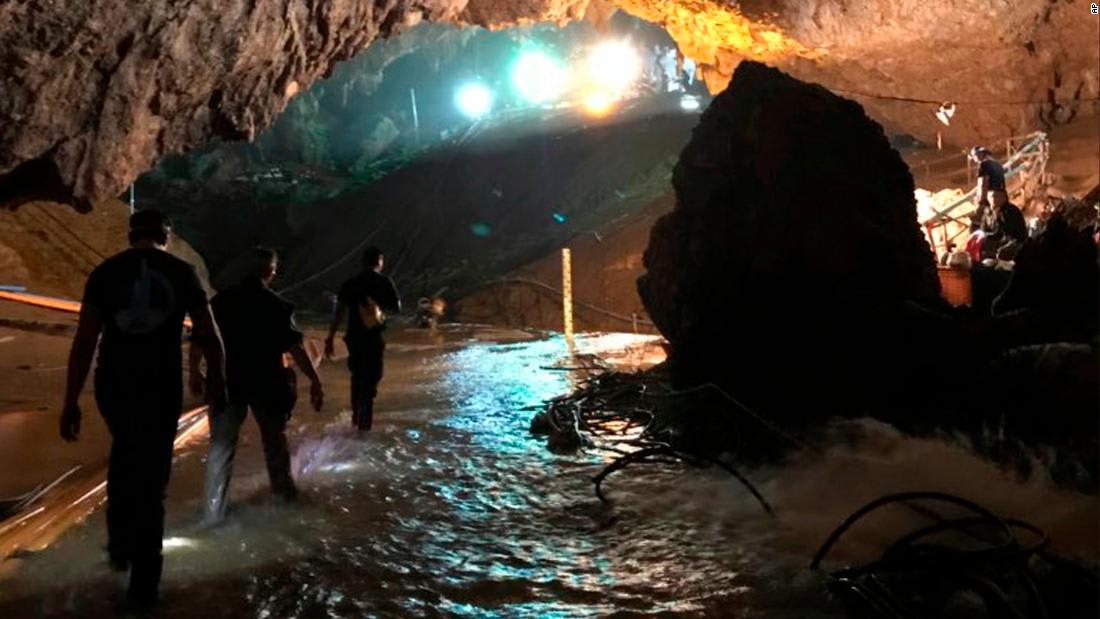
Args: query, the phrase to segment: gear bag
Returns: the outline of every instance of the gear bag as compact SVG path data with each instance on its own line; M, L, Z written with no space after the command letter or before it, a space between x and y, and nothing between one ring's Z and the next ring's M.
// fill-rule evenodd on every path
M359 305L359 312L362 323L368 330L380 328L385 323L385 317L379 305L375 302L373 298L368 297Z

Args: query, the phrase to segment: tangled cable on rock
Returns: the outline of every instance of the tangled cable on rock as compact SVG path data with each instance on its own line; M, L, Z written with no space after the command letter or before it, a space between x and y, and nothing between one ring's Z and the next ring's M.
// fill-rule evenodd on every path
M767 513L775 515L771 505L744 475L729 463L706 454L694 453L670 442L670 420L660 414L660 407L675 403L675 398L692 394L709 386L704 385L682 392L673 390L662 371L633 373L601 372L589 378L573 393L553 399L531 420L531 433L548 435L548 448L556 452L571 452L580 449L596 449L613 452L619 455L593 478L597 497L605 503L610 501L602 489L603 481L613 473L635 464L705 467L716 466L731 474L746 487ZM767 421L728 396L730 400L773 430L782 433Z
M824 542L809 566L816 570L843 535L865 516L886 506L901 504L931 519L932 523L906 534L888 546L878 559L866 565L837 570L828 575L828 587L856 617L910 619L921 617L979 617L1017 619L1038 619L1097 616L1100 584L1096 571L1047 552L1048 538L1039 528L1018 519L1003 519L970 500L939 492L909 492L884 496L865 505L846 519ZM923 504L929 502L952 505L969 512L966 516L946 517ZM1017 538L1017 532L1025 532L1033 539L1027 544ZM954 545L945 544L944 536L954 533L957 539ZM958 538L964 539L969 548L958 543Z

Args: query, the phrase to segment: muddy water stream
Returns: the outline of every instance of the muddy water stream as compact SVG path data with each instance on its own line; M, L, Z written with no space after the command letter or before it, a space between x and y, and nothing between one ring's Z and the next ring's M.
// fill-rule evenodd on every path
M860 422L863 441L838 443L822 453L797 455L780 467L747 472L777 509L777 518L768 517L738 483L721 471L640 470L616 475L606 483L614 504L606 508L594 496L590 479L607 459L597 454L555 455L527 431L532 405L568 391L576 377L552 366L568 362L563 341L503 332L456 330L431 338L406 333L391 343L374 432L363 440L349 429L346 374L338 363L322 366L330 400L322 414L298 410L290 429L296 475L307 498L299 506L278 506L269 501L258 441L251 420L238 460L232 495L236 508L228 525L209 531L195 526L200 505L202 448L178 458L170 495L162 617L255 617L259 619L384 616L545 617L632 616L843 617L805 566L816 547L843 517L880 494L908 490L938 490L963 494L1007 516L1023 517L1048 530L1061 550L1095 557L1097 498L1060 491L1043 478L1021 482L1009 478L952 442L904 438L880 423ZM1 616L84 617L113 616L122 581L104 569L102 514L97 512L46 550L21 560L17 570L0 582ZM914 515L890 512L855 531L836 551L837 561L865 559L916 523ZM582 338L581 351L616 355L620 363L642 362L642 348L627 336Z

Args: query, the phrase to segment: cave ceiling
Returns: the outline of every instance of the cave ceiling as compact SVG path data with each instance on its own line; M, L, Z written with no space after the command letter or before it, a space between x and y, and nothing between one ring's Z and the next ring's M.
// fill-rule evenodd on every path
M424 21L498 28L540 22L604 19L616 8L665 27L685 56L695 60L710 91L721 91L741 59L760 60L861 102L879 122L927 141L939 133L952 145L997 140L1019 132L1045 128L1097 112L1100 20L1089 15L1089 3L1079 0L746 0L739 3L711 0L209 0L126 2L119 0L17 0L0 3L0 200L11 204L44 197L88 209L95 201L115 196L164 155L189 151L216 139L251 140L297 95L376 39L390 37ZM958 111L948 128L933 117L939 102L956 102Z

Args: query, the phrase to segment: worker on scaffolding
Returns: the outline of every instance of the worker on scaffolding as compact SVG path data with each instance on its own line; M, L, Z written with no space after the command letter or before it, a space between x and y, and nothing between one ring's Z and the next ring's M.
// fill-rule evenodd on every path
M370 431L372 424L377 386L383 375L383 361L385 346L383 335L386 325L386 312L400 312L401 306L398 292L392 279L381 273L384 263L383 252L372 246L364 251L362 271L344 283L339 292L337 306L325 345L325 356L331 359L334 354L334 338L341 324L347 319L344 339L348 349L348 366L351 373L352 424L361 431Z
M290 455L285 430L296 399L296 384L294 370L284 366L284 354L289 354L297 367L311 382L310 398L313 409L320 411L323 401L322 385L311 360L303 346L303 335L295 323L293 305L271 290L270 285L277 273L278 257L274 251L266 248L255 248L247 274L240 283L217 294L211 304L225 344L228 399L226 406L212 408L209 415L210 439L205 478L205 519L210 524L221 522L226 517L228 488L240 430L250 408L259 428L271 489L284 502L293 502L299 494L291 474ZM199 356L191 351L192 377L197 376ZM191 389L201 391L202 382L192 381Z
M978 165L977 183L975 189L975 199L976 209L971 218L971 231L990 226L994 215L990 209L989 193L993 191L1006 189L1006 179L1004 167L990 155L989 150L982 146L975 146L970 151L969 158Z
M1020 209L1009 201L1007 192L1002 189L990 191L991 204L990 215L987 219L988 224L982 228L986 235L983 245L983 253L987 257L1003 261L1012 261L1022 245L1027 239L1028 235L1026 222Z
M156 211L139 211L130 217L130 248L106 260L91 273L87 281L78 324L69 359L66 393L60 423L61 438L71 442L79 438L82 414L77 400L87 378L98 341L99 355L94 379L96 403L112 437L107 478L107 549L112 570L130 571L128 600L140 610L156 602L163 562L162 547L165 514L164 500L170 476L176 432L182 406L181 338L186 314L192 318L194 344L201 347L210 367L206 389L211 406L221 406L225 397L222 341L194 267L167 252L172 227L167 217Z

